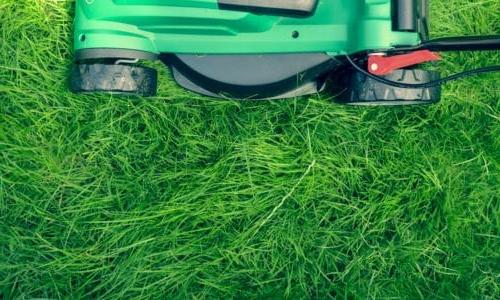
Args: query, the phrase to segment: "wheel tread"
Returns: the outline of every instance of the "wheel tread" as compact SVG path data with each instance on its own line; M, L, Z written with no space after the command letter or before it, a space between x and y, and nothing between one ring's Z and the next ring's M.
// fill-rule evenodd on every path
M83 93L104 92L130 94L144 96L155 96L157 88L157 71L151 68L129 65L122 65L100 64L79 64L74 66L71 76L71 90L76 93Z
M349 85L349 89L340 98L347 99L341 102L352 105L397 105L420 104L429 104L438 102L440 99L441 91L440 87L414 89L410 88L400 88L387 85L379 82L361 73L353 73ZM439 73L431 71L427 71L416 69L406 69L404 70L397 70L390 74L385 76L386 79L402 83L413 84L417 84L429 82L440 79Z

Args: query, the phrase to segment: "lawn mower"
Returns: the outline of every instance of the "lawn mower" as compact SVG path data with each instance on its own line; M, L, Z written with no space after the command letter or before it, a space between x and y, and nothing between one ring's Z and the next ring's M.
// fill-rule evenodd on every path
M336 91L336 101L353 105L391 105L426 104L439 102L442 83L467 76L500 70L499 66L485 67L442 78L438 72L418 68L421 64L442 59L437 52L444 51L476 51L500 49L500 35L429 39L429 0L76 0L75 37L75 62L70 81L71 90L78 93L105 92L146 96L154 96L157 89L157 70L144 66L143 61L159 59L171 69L173 77L180 86L197 93L213 97L236 99L272 99L289 98L318 93L326 89Z

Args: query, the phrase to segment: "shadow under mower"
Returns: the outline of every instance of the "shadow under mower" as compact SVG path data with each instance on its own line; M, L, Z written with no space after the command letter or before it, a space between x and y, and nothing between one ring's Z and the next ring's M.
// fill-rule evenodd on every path
M141 60L160 60L169 66L177 83L187 89L207 96L235 99L275 99L296 97L325 91L328 82L343 91L336 98L338 102L354 105L390 105L427 104L439 102L441 93L440 85L445 82L480 73L498 71L500 67L494 66L472 70L442 79L438 72L418 69L419 64L440 60L439 51L475 51L500 49L500 35L444 38L429 41L429 0L77 0L75 27L75 64L70 81L72 91L79 93L106 92L148 96L155 96L157 88L157 70L139 65Z

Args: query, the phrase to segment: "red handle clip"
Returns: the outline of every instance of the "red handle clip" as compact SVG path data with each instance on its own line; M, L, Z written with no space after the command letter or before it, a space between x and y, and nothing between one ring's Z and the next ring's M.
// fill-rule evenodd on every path
M369 56L368 63L368 71L373 74L381 76L389 74L396 70L415 65L427 62L438 61L442 59L440 55L434 52L427 50L420 50L422 51L417 51L406 54L390 56L386 56L382 54L373 54Z

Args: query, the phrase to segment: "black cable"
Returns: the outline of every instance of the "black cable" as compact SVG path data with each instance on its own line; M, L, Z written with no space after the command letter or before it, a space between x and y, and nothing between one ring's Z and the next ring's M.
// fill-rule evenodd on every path
M444 84L448 82L458 80L467 77L485 73L497 72L500 71L500 65L485 67L467 71L455 74L448 77L442 78L438 80L420 84L410 84L402 83L390 80L384 78L370 73L359 66L352 60L350 56L346 54L345 56L350 64L359 72L374 80L387 85L399 88L416 89L420 89L431 88L439 86Z

